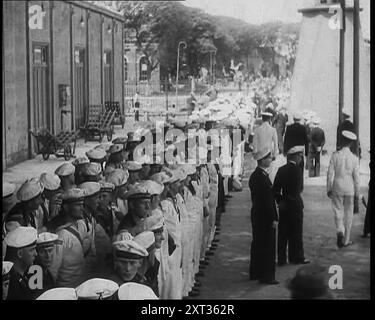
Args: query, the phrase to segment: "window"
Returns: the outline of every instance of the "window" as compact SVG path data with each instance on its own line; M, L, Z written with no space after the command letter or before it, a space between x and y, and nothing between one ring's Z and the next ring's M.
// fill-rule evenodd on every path
M125 55L124 56L124 81L128 81L128 61Z
M140 59L139 64L139 69L140 67L139 74L139 80L142 81L147 81L148 79L148 59L144 56Z
M46 46L36 45L34 47L34 56L33 54L34 59L34 61L33 59L34 64L43 64L47 63L47 50Z

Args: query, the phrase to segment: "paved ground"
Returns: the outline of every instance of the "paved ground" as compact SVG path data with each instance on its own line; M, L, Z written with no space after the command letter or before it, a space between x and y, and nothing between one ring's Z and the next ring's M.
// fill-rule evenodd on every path
M226 211L223 215L219 246L205 271L205 275L202 279L202 285L200 298L205 299L289 299L289 293L286 287L286 281L294 275L299 266L287 265L276 270L276 278L281 284L276 286L265 286L248 280L249 250L251 241L250 210L251 206L250 193L248 186L248 178L255 166L247 156L245 177L243 184L244 188L242 192L232 193L233 197L228 203ZM338 299L370 299L370 240L361 238L365 210L362 205L360 214L355 216L352 229L352 240L356 243L351 247L339 250L335 244L336 236L330 204L325 191L325 175L328 156L324 160L325 164L322 169L323 177L311 179L305 178L305 190L303 196L305 204L304 218L304 245L306 257L325 266L340 265L343 269L343 290L334 293ZM369 178L368 174L362 173L363 194L367 194L366 184Z

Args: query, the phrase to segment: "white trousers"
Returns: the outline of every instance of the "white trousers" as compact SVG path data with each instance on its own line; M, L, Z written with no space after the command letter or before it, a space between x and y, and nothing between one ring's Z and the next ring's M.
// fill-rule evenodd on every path
M354 200L354 196L345 196L334 194L332 196L332 207L334 214L334 219L336 227L337 232L342 232L344 235L344 244L348 244L350 240L350 234L353 218Z

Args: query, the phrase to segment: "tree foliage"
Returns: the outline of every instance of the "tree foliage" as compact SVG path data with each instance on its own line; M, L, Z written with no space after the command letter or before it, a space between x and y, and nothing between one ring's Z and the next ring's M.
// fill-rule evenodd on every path
M286 56L291 65L294 62L299 30L299 24L287 24L279 22L275 22L258 25L253 25L238 19L222 16L214 16L207 14L200 9L188 7L179 2L169 1L162 2L156 1L93 1L102 3L110 9L121 13L125 19L125 35L130 38L133 33L134 41L138 48L149 59L149 73L160 64L162 78L168 73L172 75L176 73L178 42L185 41L188 47L180 50L180 69L188 74L197 76L201 65L209 69L213 57L216 70L220 70L224 67L228 69L232 58L238 60L245 56L250 56L254 49L258 48L262 43L267 42L272 43L271 52ZM267 50L262 50L263 54L267 55Z

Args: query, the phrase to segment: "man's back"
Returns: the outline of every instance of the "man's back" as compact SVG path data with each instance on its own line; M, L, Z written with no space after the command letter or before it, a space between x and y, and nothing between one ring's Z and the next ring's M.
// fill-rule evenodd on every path
M254 129L254 137L253 144L254 150L252 151L256 152L264 148L268 148L272 151L274 156L276 156L278 148L277 133L275 129L276 128L271 127L269 123L264 121L261 125Z
M284 140L284 151L286 152L291 148L295 146L305 146L305 150L309 149L308 148L308 139L306 129L304 126L299 123L294 123L290 125L289 125L286 130Z

